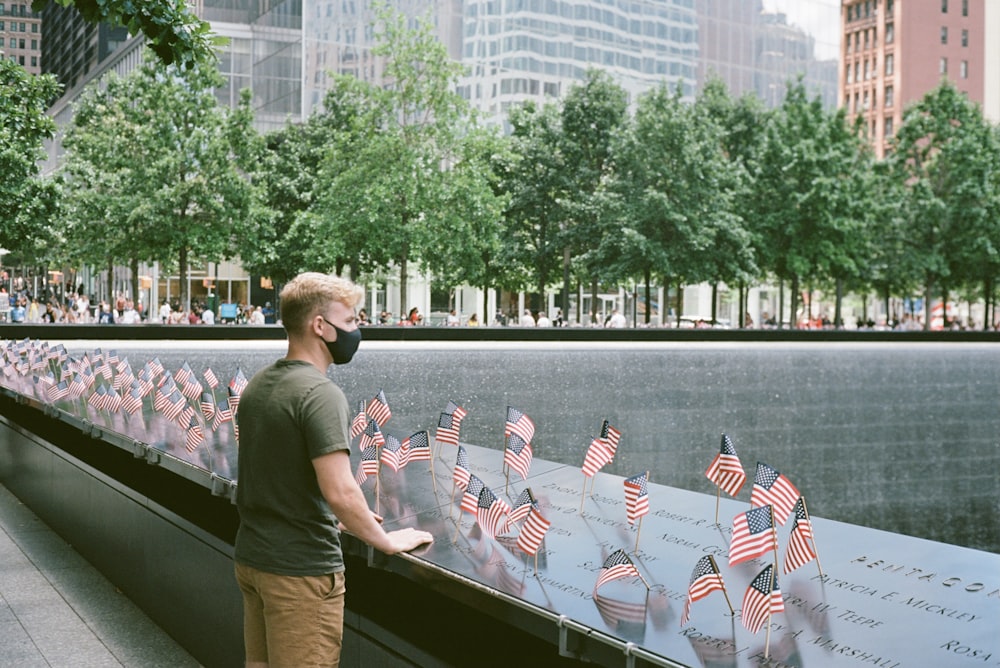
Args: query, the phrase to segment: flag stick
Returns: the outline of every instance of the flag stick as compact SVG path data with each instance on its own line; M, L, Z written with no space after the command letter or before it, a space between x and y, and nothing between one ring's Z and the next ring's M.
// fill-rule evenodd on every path
M378 465L376 472L375 495L375 513L380 515L380 497L379 493L380 483L380 475L381 463L379 460Z
M537 548L534 555L534 576L537 577L538 573L538 553Z
M584 481L583 488L581 493L580 510L581 515L583 511L584 502L586 497L587 481L587 477L584 473Z
M814 536L814 531L810 530L810 537L813 544L813 549L816 556L816 561L820 577L823 573ZM806 515L807 521L810 521L810 528L812 528L811 517L807 508L805 499L803 495L802 499L803 509Z
M772 606L772 602L771 600L774 582L775 571L773 571L769 581L767 599L768 610L767 627L764 657L765 659L769 658L769 647L771 632Z
M449 503L450 512L449 513L449 519L453 518L454 506L454 498L455 492L457 488L457 484L453 481L453 486Z
M635 546L634 553L637 553L641 531L642 523L644 516L640 516L637 528L637 534Z
M437 491L436 488L436 478L434 470L434 461L433 456L429 462L429 467L432 479L433 492L436 498Z
M592 495L593 491L594 484L596 480L596 473L591 479L590 491L589 494Z
M715 524L719 525L719 515L721 492L721 486L717 485L717 496L716 501L715 520Z
M505 476L506 480L505 485L505 495L509 497L509 479L510 475L509 468L505 464Z
M774 557L774 564L775 572L777 572L778 564L778 546L776 525L775 522L774 509L773 505L770 505L770 511L772 527L772 541Z
M724 582L723 583L722 590L728 605L731 611L731 615L735 615L735 611L728 596L728 594ZM718 567L713 555L708 555L713 568L716 573L720 573Z
M638 570L638 568L636 568L636 572L638 575L640 579L646 587L647 589L647 595L650 588L650 586L646 580Z

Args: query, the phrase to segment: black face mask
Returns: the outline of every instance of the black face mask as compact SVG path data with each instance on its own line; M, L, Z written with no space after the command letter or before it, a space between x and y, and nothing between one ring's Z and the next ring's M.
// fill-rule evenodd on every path
M362 338L361 330L345 331L324 318L324 321L336 330L337 338L333 341L324 341L333 359L333 363L339 365L349 363L357 350Z

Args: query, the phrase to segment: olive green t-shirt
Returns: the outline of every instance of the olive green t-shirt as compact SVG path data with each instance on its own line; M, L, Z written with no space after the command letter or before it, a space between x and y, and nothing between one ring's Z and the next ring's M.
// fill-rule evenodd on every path
M241 395L237 415L240 434L238 461L237 505L240 521L235 544L235 561L269 573L300 576L322 575L345 570L336 519L320 491L312 459L339 450L349 450L349 408L344 392L308 362L281 359L257 373Z

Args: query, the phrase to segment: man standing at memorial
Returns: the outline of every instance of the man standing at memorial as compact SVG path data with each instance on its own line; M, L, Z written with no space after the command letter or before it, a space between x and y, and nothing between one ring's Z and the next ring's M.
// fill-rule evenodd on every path
M349 456L349 408L345 395L325 374L330 364L348 364L361 341L354 310L363 297L363 289L344 279L317 273L303 273L287 284L280 294L281 321L288 335L288 354L256 374L241 395L237 416L240 433L237 505L241 520L235 543L235 568L244 603L244 634L247 666L339 666L342 637L345 583L338 524L378 550L390 554L407 551L432 540L430 533L409 528L386 533L371 510L352 473Z

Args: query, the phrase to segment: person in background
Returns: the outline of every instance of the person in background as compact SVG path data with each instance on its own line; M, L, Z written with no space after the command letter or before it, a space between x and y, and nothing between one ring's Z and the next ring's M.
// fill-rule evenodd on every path
M477 327L480 325L477 314L473 313L468 319L467 324L470 327Z
M280 293L280 316L288 338L287 355L256 373L242 394L237 418L241 436L238 460L240 474L236 500L240 519L234 554L236 579L243 596L246 666L339 666L342 639L345 587L344 562L338 525L387 555L411 550L434 539L430 533L409 528L386 532L369 506L352 472L350 458L350 408L342 390L327 375L328 366L350 363L361 339L354 310L363 297L363 290L346 279L317 273L304 273L291 280Z

